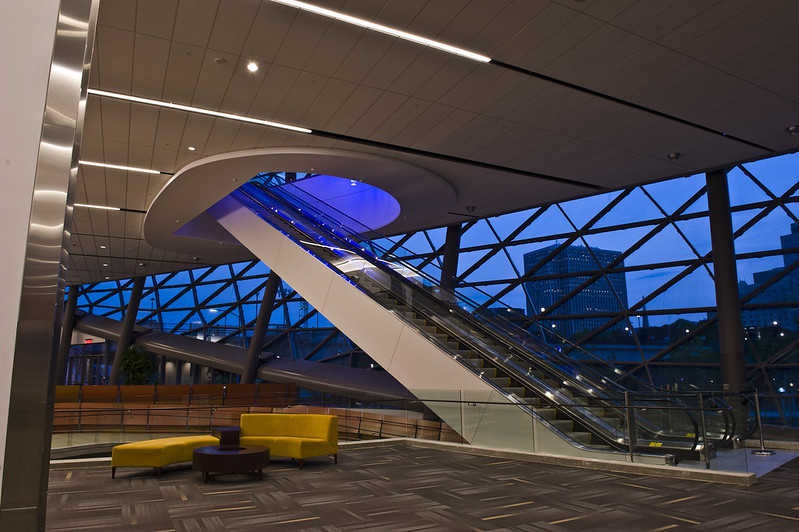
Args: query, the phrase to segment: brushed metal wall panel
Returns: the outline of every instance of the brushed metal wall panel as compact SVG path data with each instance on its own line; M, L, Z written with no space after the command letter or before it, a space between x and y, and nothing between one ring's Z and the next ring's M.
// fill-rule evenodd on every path
M97 13L98 0L62 0L59 9L32 199L21 294L8 412L8 428L3 466L2 495L0 502L0 530L44 530L45 510L48 476L54 376L64 291L66 259L65 246L69 239L82 124L87 94L88 74Z

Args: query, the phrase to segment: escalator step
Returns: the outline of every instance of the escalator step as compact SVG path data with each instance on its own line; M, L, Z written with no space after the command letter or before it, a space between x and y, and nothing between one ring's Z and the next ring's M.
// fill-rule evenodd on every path
M622 426L622 421L620 418L616 417L602 417L603 421L604 421L610 425L619 430Z
M556 416L557 411L553 408L539 408L535 411L543 418L549 420L554 420Z
M562 432L566 433L570 433L572 431L574 424L572 420L562 420L554 419L549 421L553 426Z
M474 367L478 368L482 368L483 366L483 360L479 358L469 358L468 356L464 356L463 358L471 363Z
M591 438L591 433L585 432L570 432L568 435L574 440L582 444L586 445L590 444Z

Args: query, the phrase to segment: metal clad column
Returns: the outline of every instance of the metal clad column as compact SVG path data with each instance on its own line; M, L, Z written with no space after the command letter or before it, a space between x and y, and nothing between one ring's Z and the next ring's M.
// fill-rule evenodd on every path
M727 177L725 169L706 173L708 203L717 312L722 382L725 389L736 390L743 389L745 372L744 349L744 334L742 325L734 244Z
M133 329L135 325L139 306L146 278L143 276L135 277L129 301L127 306L122 328L119 339L109 378L109 384L114 385L119 384L119 368L122 356L129 347L130 347Z
M3 0L0 4L0 39L9 51L0 60L0 86L3 126L0 130L0 171L4 188L0 206L6 218L1 238L6 260L3 271L3 286L0 290L6 308L0 312L0 360L4 369L0 382L0 447L2 459L2 487L0 493L0 531L44 530L45 524L55 370L62 316L66 260L65 245L69 238L72 220L72 201L78 169L78 159L98 5L97 0L54 0Z
M442 270L440 283L442 291L441 295L442 299L452 299L457 282L457 273L461 234L461 224L447 226L446 238L443 251Z
M75 321L75 313L77 305L78 293L78 287L74 286L68 291L66 307L64 311L64 315L55 376L56 380L56 385L66 384L67 360L72 343L72 337Z
M257 372L259 357L264 343L265 337L275 300L277 292L281 279L274 271L270 271L265 287L261 305L257 318L255 326L248 350L245 365L241 377L241 383L253 383Z

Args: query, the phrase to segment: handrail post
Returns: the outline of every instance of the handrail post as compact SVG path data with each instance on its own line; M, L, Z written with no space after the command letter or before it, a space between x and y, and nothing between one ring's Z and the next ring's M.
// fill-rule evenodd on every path
M754 390L755 403L756 417L760 443L760 449L756 449L751 451L752 455L768 456L776 454L776 452L772 450L767 450L765 449L760 407L759 402L759 394L758 390Z
M630 463L634 462L634 451L637 445L635 430L635 418L633 409L630 403L630 391L625 391L624 394L625 410L627 422L629 453Z
M706 465L706 469L710 469L710 462L711 458L710 454L711 450L709 445L706 425L705 410L704 406L703 397L701 393L698 394L699 402L700 416L702 432L703 450Z

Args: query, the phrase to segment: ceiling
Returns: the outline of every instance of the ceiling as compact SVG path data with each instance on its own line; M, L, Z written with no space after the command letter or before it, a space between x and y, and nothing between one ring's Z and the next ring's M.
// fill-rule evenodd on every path
M80 156L81 160L154 169L163 173L151 174L80 165L74 202L119 207L121 212L75 207L67 283L73 285L198 267L191 255L152 247L143 237L144 214L172 174L199 159L241 150L295 148L330 148L378 156L417 166L442 178L455 190L455 200L432 211L423 224L445 225L469 219L467 213L486 216L631 185L684 175L799 149L799 136L785 130L799 121L799 3L794 0L731 1L653 0L308 0L321 6L486 55L493 61L484 64L267 0L101 0L89 88L301 126L314 131L309 134L89 94ZM245 68L250 60L258 63L255 74ZM393 231L413 229L412 219Z

